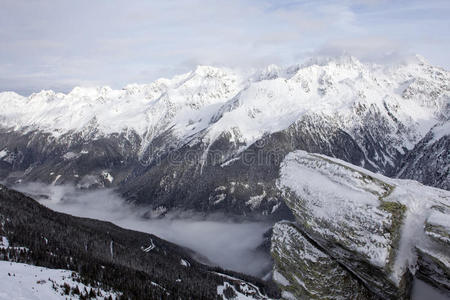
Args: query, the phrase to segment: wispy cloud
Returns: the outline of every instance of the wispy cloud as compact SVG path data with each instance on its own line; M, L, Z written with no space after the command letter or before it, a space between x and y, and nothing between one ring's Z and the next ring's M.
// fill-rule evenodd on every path
M270 63L283 64L296 63L311 55L343 52L352 54L366 60L381 60L412 53L420 53L432 62L446 67L450 66L450 60L446 54L450 49L449 24L450 2L440 0L430 1L342 0L304 1L282 0L241 1L233 0L205 1L193 0L145 1L90 1L84 0L72 2L52 0L34 1L4 0L0 12L0 66L10 66L0 69L0 90L16 90L23 93L49 88L66 91L78 84L106 84L118 88L130 82L149 82L161 76L170 76L193 68L195 64L225 65L238 68L259 67Z

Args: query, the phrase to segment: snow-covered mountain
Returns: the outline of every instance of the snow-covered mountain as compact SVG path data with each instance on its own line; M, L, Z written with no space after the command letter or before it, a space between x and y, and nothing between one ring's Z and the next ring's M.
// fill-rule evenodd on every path
M19 180L38 180L56 184L73 182L81 187L100 186L117 186L130 199L165 209L176 205L204 210L223 209L244 213L256 210L269 214L275 211L280 202L273 187L279 165L285 154L296 149L326 154L386 175L417 179L428 184L448 189L449 175L448 146L450 105L450 75L448 71L431 65L420 57L395 65L364 64L351 56L329 59L319 59L285 68L275 66L249 73L238 72L229 69L200 66L190 73L141 85L129 85L119 91L108 87L90 88L75 88L67 94L44 91L26 97L10 92L0 93L0 177L13 182ZM424 162L435 166L431 171L423 168ZM424 138L438 145L433 148ZM430 180L429 173L439 172Z
M221 211L233 214L267 216L276 220L296 218L296 222L280 222L274 227L270 245L274 261L274 276L287 298L302 295L320 298L408 298L412 272L444 290L448 290L448 230L449 192L402 179L413 179L434 187L450 190L450 72L431 65L419 57L394 65L365 64L352 57L318 59L286 68L275 66L247 73L224 68L202 66L186 74L141 85L134 84L117 91L108 87L90 88L75 88L67 94L44 91L24 97L12 92L0 93L0 179L10 184L25 181L41 181L53 184L73 184L80 188L113 187L130 201L151 208L149 215L162 214L173 208L190 209L206 212ZM213 288L215 294L238 293L228 277ZM240 289L250 288L244 284Z
M195 134L207 131L203 136L211 144L224 132L233 132L233 142L249 145L264 135L285 129L306 114L315 114L335 118L341 127L350 130L354 129L361 118L353 119L371 109L380 109L381 116L390 118L408 127L406 132L402 132L404 140L396 142L399 149L412 147L439 120L448 120L449 75L447 71L431 66L418 56L415 62L394 66L364 65L353 57L341 57L332 60L312 61L303 65L294 66L284 69L272 65L247 77L228 69L200 66L193 71L170 79L161 79L149 84L129 85L121 90L113 90L108 87L87 88L75 87L68 95L45 90L25 98L12 92L0 93L1 123L4 128L24 131L37 130L51 134L56 137L69 133L82 133L96 138L124 132L134 132L147 143L169 129L180 142L189 142Z

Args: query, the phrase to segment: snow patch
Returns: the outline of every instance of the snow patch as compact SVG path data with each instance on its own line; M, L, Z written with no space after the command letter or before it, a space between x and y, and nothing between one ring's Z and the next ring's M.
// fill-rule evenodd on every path
M102 171L101 176L102 176L104 180L106 180L111 183L113 182L114 178L110 173L106 171Z
M282 274L275 270L273 273L273 280L277 282L279 284L285 286L289 286L290 284L289 282Z
M258 287L253 284L231 276L220 273L214 272L216 274L233 281L234 283L239 285L239 289L238 291L234 285L229 283L230 282L225 281L223 285L219 285L217 288L217 292L218 296L222 296L223 299L229 299L224 294L224 290L228 288L233 290L236 296L234 299L240 299L244 300L249 299L263 299L272 300L266 296L262 294Z
M9 246L9 242L6 236L2 236L0 240L0 248L8 248Z
M8 154L8 152L6 148L0 151L0 160L7 156Z
M181 265L185 267L190 267L190 264L187 260L181 259L180 262Z
M442 124L438 125L432 129L433 137L430 141L429 144L431 144L437 141L446 136L449 136L450 134L450 121Z
M147 253L154 249L156 247L152 239L150 239L150 245L147 247L141 247L142 251L147 252Z
M78 158L78 157L82 155L72 152L68 152L63 155L64 160L70 160Z
M78 295L65 295L63 291L63 285L67 284L72 288L78 287L79 291L84 291L85 287L88 291L93 288L75 280L79 278L78 273L67 270L57 269L52 269L19 263L4 261L0 261L0 299L17 299L38 300L43 299L50 300L79 299ZM100 289L100 295L95 299L105 299L110 296L114 299L118 299L119 293L111 291L107 291Z
M254 209L260 206L262 201L263 201L266 196L266 192L264 189L263 192L261 195L253 196L251 196L249 200L246 203L247 206L250 206L251 209Z

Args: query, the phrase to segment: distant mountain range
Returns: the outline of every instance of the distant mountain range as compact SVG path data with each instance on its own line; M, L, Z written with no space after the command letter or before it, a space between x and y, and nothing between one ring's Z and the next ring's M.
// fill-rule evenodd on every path
M305 64L283 68L272 66L245 75L228 69L200 66L193 71L170 79L161 79L149 84L131 84L120 90L113 90L108 87L90 88L75 88L67 94L44 91L24 97L12 92L0 93L0 178L10 183L21 181L41 181L55 184L72 183L82 188L101 187L116 187L128 199L139 204L147 204L162 212L178 207L207 211L224 211L235 214L283 215L285 208L274 186L280 163L286 154L297 149L328 155L388 176L413 179L435 187L450 189L449 162L449 148L450 76L448 71L429 65L421 56L402 64L385 66L362 63L353 57L344 56L332 59L312 60Z

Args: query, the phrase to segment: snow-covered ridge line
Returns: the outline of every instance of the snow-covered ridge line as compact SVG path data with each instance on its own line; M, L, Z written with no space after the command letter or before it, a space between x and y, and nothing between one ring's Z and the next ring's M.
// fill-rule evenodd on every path
M16 130L35 129L51 133L56 136L69 132L83 132L96 130L96 135L107 135L131 130L150 139L170 127L178 138L185 138L208 128L209 138L214 139L222 132L238 126L243 142L250 143L266 132L272 132L286 128L305 113L319 113L332 116L338 113L345 116L360 106L389 107L397 119L413 124L425 119L421 126L423 131L428 131L438 117L448 117L447 105L449 97L449 73L442 69L434 67L419 59L409 63L392 66L385 66L361 63L355 57L344 57L332 59L316 59L305 64L282 68L273 65L247 75L230 69L201 66L191 72L168 79L160 79L148 84L131 84L120 90L114 90L109 87L77 87L67 94L44 91L24 97L12 92L0 92L0 126ZM222 106L228 106L230 101L237 103L223 113ZM210 121L221 112L218 120Z

